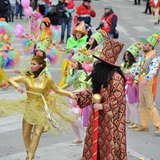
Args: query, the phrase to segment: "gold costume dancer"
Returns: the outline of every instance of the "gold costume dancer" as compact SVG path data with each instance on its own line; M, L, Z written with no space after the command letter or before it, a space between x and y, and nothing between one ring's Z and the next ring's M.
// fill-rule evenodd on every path
M0 100L0 112L5 114L19 113L23 113L23 121L22 125L23 133L23 138L27 154L26 160L33 160L36 150L38 146L41 135L44 129L56 135L62 132L66 131L70 129L70 122L74 122L76 116L71 110L70 106L62 99L61 95L71 97L72 93L61 89L56 86L53 79L49 75L44 72L46 64L42 57L38 56L33 56L31 63L31 71L21 75L13 77L8 80L9 84L15 87L19 92L23 93L25 90L18 84L22 82L25 86L27 91L27 99L20 99L12 101L6 100ZM33 94L31 92L35 92L43 95L47 103L49 110L51 116L58 125L57 127L53 126L47 118L46 113L44 109L44 105L41 96ZM53 90L57 94L53 94L49 91ZM31 132L33 129L33 135Z
M137 131L148 131L149 129L149 118L150 118L153 124L156 129L155 133L156 135L160 135L160 119L157 108L156 108L154 100L155 95L154 95L155 79L154 77L158 75L160 62L160 57L157 53L156 55L155 47L158 43L158 41L155 34L151 36L150 36L146 39L142 38L141 40L144 44L143 45L143 49L144 53L139 59L138 63L137 72L139 75L139 98L140 100L139 105L140 117L142 126L139 127L134 130Z

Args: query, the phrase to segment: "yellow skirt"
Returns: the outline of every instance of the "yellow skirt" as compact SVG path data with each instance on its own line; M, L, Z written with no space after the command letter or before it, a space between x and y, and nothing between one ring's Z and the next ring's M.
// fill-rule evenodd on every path
M48 108L48 113L47 113L46 113L42 99L28 99L25 97L20 98L16 100L8 100L4 99L0 100L0 117L8 115L19 114L23 114L23 118L29 123L33 125L42 125L45 129L53 134L57 135L70 129L70 123L74 123L74 122L77 118L77 116L69 105L60 95L56 94L50 94L46 99L47 104ZM52 119L52 121L46 117L49 112L50 115ZM53 121L55 125L53 125Z

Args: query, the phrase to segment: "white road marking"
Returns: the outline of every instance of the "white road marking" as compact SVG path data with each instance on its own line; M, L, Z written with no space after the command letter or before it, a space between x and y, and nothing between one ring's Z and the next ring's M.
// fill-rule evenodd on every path
M12 131L16 130L21 129L22 119L22 115L13 115L15 116L11 116L1 117L0 120L0 134L3 133Z
M147 28L143 26L134 26L134 28L140 32L149 32L151 31Z
M136 39L132 37L129 39L134 42L136 42Z

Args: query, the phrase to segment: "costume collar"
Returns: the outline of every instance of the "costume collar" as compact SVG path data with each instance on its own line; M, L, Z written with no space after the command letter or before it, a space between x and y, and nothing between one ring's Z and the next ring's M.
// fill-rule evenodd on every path
M156 53L156 52L157 51L153 50L151 51L146 54L145 55L146 60L147 59Z

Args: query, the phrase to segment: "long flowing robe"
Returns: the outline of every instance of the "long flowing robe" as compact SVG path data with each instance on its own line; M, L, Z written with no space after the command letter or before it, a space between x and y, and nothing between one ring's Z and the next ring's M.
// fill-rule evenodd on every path
M101 94L102 98L102 100L103 110L99 110L99 117L98 136L98 140L99 156L98 160L127 160L126 145L126 134L125 113L126 107L125 90L125 86L123 78L116 72L115 71L109 85L105 88L101 87L99 94ZM92 160L92 155L93 133L94 111L92 107L87 130L86 134L83 152L82 160ZM86 90L76 94L78 98L78 105L82 108L90 104L93 104L92 100L92 96L93 96L92 90Z

